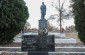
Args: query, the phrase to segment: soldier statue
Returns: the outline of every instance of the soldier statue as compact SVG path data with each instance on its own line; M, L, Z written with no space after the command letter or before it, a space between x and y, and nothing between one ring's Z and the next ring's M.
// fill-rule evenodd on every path
M46 6L43 1L42 4L40 8L41 10L41 19L44 19L46 14Z

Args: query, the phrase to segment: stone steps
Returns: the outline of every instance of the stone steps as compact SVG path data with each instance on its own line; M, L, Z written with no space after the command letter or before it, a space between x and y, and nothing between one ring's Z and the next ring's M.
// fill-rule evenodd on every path
M0 51L4 51L15 52L21 52L21 47L0 47Z
M55 47L55 52L85 52L85 47ZM0 47L0 51L4 51L15 52L21 52L21 47Z
M55 52L85 52L85 47L55 47Z
M0 47L0 51L2 51L1 55L85 55L85 47L55 47L55 52L21 52L21 47Z
M1 55L85 55L85 52L3 52L5 53L1 53Z

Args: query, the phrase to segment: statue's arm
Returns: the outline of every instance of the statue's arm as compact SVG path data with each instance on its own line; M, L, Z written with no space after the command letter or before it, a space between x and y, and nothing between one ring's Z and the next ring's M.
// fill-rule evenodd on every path
M42 9L42 4L40 7L41 11Z
M46 16L46 5L44 8L45 14Z
M46 5L45 7L45 12L46 10Z

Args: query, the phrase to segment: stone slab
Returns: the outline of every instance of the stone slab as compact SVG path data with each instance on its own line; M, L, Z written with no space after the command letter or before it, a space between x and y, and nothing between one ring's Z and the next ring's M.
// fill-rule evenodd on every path
M10 55L8 54L12 55L16 55L14 54L19 55L34 55L36 54L45 55L43 54L47 55L85 55L85 52L50 52L44 53L40 54L42 53L37 53L33 54L35 53L25 52L4 52L6 53L2 55ZM2 51L1 54L3 53Z
M55 38L55 44L61 44L65 43L66 44L73 44L71 43L76 44L77 43L76 39L70 38L63 38L61 39L57 38L59 39Z
M21 51L55 51L55 46L54 39L54 35L47 35L47 48L43 49L45 48L41 49L38 48L39 43L38 45L38 39L39 35L23 35L22 38L23 39L22 42L22 46Z

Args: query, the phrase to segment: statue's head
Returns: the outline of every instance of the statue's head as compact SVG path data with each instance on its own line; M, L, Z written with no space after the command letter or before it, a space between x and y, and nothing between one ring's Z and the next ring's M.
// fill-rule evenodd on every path
M41 3L44 5L44 2Z

